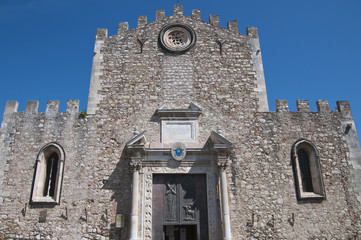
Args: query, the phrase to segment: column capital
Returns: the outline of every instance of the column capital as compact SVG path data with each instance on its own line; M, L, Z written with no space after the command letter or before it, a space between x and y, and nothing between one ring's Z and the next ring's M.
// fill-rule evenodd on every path
M229 165L229 159L227 155L218 155L217 158L217 164L219 168L221 171L226 169Z
M220 170L222 171L226 170L226 169L229 165L230 161L229 160L229 156L230 152L225 149L219 149L215 152L217 152L217 164Z
M142 161L140 157L131 157L130 163L129 163L132 170L133 171L139 171L142 167Z

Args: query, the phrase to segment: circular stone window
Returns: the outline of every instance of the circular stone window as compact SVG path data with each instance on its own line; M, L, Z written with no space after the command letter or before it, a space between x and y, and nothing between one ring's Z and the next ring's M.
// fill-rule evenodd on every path
M166 26L162 29L159 35L159 39L161 47L166 50L175 53L181 53L186 51L193 47L195 43L196 39L195 32L189 27L185 25L181 24L174 24Z

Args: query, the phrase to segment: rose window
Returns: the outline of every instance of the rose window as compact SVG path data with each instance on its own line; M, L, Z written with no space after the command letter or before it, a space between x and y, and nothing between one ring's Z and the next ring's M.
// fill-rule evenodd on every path
M170 25L164 28L163 29L160 34L159 38L161 46L166 50L174 53L178 52L181 53L186 51L192 47L195 43L195 35L194 31L190 28L184 25L178 24L174 25Z
M168 42L174 46L182 46L186 44L187 37L183 32L177 31L173 31L175 32L171 32L168 36Z

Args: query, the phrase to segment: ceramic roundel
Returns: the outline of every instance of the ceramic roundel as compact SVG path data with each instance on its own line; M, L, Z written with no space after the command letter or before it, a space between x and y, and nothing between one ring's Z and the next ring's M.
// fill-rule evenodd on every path
M195 33L192 28L183 24L170 24L172 25L168 25L162 29L159 35L159 41L162 48L170 52L175 53L180 53L184 52L188 50L194 46L196 40L196 36Z
M177 143L174 143L171 149L171 153L173 158L178 161L180 161L184 159L186 155L186 148L184 144L180 142L175 142Z

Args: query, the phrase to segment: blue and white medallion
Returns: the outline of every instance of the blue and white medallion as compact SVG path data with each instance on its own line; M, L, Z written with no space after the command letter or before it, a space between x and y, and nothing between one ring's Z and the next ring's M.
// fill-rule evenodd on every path
M184 144L180 142L175 142L177 143L174 143L171 149L171 153L173 158L178 161L180 161L184 159L186 155L186 148Z

